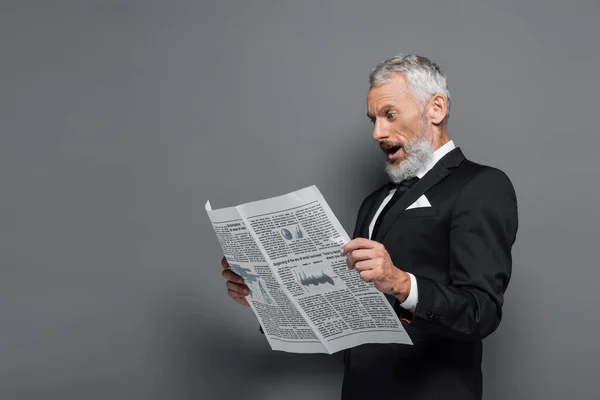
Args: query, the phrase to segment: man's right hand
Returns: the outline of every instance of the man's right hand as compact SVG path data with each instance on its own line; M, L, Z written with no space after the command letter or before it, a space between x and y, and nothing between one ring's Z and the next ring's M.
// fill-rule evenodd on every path
M238 303L245 306L250 306L246 298L246 297L250 292L249 288L244 282L243 278L233 272L229 267L229 264L224 256L221 261L221 264L223 268L222 276L226 279L226 287L227 287L229 296L235 300Z

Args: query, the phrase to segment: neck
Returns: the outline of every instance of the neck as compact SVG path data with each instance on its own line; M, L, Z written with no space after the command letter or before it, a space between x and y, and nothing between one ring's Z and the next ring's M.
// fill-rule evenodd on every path
M446 123L445 121L439 125L433 135L432 141L431 142L433 150L435 151L450 141L447 130Z

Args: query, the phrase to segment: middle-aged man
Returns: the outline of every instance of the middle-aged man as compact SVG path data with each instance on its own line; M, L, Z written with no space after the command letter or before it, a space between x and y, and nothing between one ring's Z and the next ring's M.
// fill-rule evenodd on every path
M379 64L370 75L370 88L367 98L367 115L374 125L373 136L384 152L389 183L375 191L364 200L358 213L353 240L344 245L342 252L348 256L348 267L357 271L364 282L372 282L391 302L415 345L371 344L356 347L344 353L345 371L341 399L469 400L482 398L482 340L498 327L502 314L503 297L511 275L511 252L518 226L516 194L508 177L500 170L467 160L460 149L449 139L447 130L450 102L445 76L436 64L424 57L408 55L394 57ZM245 287L222 259L229 296L241 304L247 305Z

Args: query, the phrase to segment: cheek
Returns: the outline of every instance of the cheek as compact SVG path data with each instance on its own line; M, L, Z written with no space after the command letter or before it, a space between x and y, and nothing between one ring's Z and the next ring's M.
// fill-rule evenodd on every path
M400 135L406 140L411 140L420 130L420 123L414 123L406 121L399 121L395 126L395 132Z
M398 122L393 123L390 129L396 137L398 139L402 140L406 140L410 138L411 134L410 126L402 121L398 121Z

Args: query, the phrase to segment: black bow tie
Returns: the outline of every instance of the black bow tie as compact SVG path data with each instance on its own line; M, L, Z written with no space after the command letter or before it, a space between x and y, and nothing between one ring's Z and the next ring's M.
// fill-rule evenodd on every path
M393 189L398 189L403 191L404 192L408 191L419 179L418 177L414 177L403 181L399 183L391 183L390 186L390 190Z

